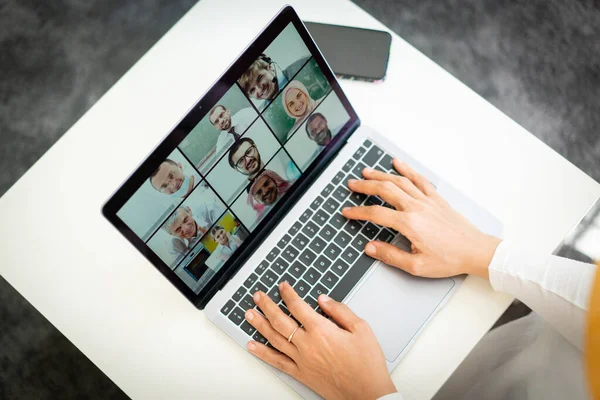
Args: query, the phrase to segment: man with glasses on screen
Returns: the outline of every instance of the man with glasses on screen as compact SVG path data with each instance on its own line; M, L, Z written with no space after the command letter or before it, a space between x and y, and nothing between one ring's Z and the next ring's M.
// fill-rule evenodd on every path
M209 113L209 120L214 127L221 132L217 140L216 147L218 151L231 144L234 140L238 140L240 137L248 128L256 118L257 116L256 112L250 107L242 109L232 116L230 110L221 104L217 104Z
M194 188L195 180L194 175L186 176L183 169L183 165L167 158L160 165L149 178L152 187L159 192L175 198L184 198L188 196Z
M264 167L264 163L262 159L259 151L254 141L249 138L242 138L233 144L229 152L228 160L231 167L244 175L248 176L248 180L252 180L262 169Z

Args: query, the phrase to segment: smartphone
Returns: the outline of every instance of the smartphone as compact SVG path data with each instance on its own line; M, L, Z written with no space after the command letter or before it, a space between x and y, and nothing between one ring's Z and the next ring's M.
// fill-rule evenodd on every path
M327 61L336 75L342 78L374 82L384 80L386 73L391 43L391 36L388 32L344 26L309 22L304 21L306 26L322 52Z

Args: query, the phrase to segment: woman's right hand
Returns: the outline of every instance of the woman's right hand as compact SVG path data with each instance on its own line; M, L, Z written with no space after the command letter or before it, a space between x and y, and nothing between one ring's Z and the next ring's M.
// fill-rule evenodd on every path
M370 256L415 275L434 278L452 276L466 273L488 278L488 267L501 240L483 233L457 212L440 196L430 182L407 165L395 159L393 165L402 176L382 172L366 168L363 172L364 180L350 180L348 185L351 190L365 194L378 196L387 203L393 206L395 210L381 206L361 206L346 208L342 212L346 218L371 221L379 225L390 227L398 231L412 242L412 252L408 253L388 243L373 241L366 245L365 252Z

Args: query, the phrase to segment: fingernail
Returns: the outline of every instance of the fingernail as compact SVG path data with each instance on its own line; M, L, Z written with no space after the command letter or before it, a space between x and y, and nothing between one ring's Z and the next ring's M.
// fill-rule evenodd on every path
M368 243L365 248L365 252L370 255L374 255L376 252L376 246L372 243Z
M249 343L248 341L247 347L250 351L254 351L256 349L256 345L254 341L250 341Z
M320 301L325 303L330 301L331 299L330 297L324 294L322 294L319 299Z
M342 212L346 212L350 210L352 208L350 207L344 207L342 210Z
M348 182L348 184L352 184L356 182L358 180L354 179L349 179Z
M371 168L367 167L363 169L363 172L368 172L366 173L371 172L374 170Z
M259 292L255 292L254 296L253 294L253 299L256 304L258 302L260 298L260 294Z
M251 311L247 311L245 315L245 319L249 321L252 321L254 317L253 313Z

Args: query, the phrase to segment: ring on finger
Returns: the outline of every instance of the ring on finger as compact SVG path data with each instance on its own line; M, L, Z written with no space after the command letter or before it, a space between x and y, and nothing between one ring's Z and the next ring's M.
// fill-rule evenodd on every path
M292 338L293 340L294 335L300 328L300 326L297 326L291 333L288 338L288 343L292 343Z

